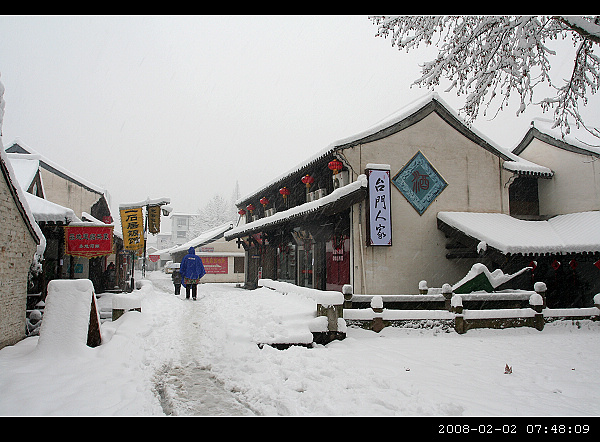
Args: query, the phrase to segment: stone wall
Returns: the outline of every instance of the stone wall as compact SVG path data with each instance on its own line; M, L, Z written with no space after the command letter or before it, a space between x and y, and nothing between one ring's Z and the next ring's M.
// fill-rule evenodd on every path
M36 244L19 210L4 176L0 173L0 326L0 348L8 345L12 345L25 337L26 302L27 298L27 281L28 273L36 248Z

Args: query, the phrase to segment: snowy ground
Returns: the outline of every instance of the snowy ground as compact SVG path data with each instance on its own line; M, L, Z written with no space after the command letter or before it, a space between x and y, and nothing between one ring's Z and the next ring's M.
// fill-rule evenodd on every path
M196 302L174 295L169 275L152 271L147 278L153 282L142 287L142 312L129 312L116 321L102 323L103 345L68 356L48 356L36 351L38 337L28 338L13 346L0 350L0 415L95 415L322 416L394 416L600 416L600 386L597 381L600 370L600 322L556 323L547 325L542 332L528 328L497 330L471 330L461 336L450 330L387 328L379 333L348 327L347 339L312 348L292 347L284 351L256 344L307 326L315 309L313 301L293 295L282 295L265 288L249 291L222 284L204 284L199 287L199 298ZM110 294L99 297L100 309L111 308ZM505 374L506 363L512 367L512 374Z

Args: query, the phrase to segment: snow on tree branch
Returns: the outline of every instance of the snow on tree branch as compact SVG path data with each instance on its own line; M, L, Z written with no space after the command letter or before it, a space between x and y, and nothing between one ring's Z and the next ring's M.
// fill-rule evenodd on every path
M600 17L489 16L374 16L369 19L379 27L376 36L385 38L390 37L392 45L407 52L416 49L422 44L426 46L435 45L439 50L436 58L421 65L421 76L412 84L432 89L439 86L441 79L446 79L451 83L447 91L454 90L460 96L465 96L464 106L460 111L465 114L467 123L471 124L482 111L485 116L492 103L497 104L497 113L508 106L512 94L517 94L520 100L517 116L532 104L539 105L545 112L553 107L556 126L560 126L563 135L569 133L570 123L585 126L577 108L587 103L588 93L594 94L600 86L600 58L592 52L600 45ZM563 39L570 35L578 49L571 78L558 85L550 78L551 57L557 54L546 46L547 41ZM533 103L534 88L543 83L556 91L556 95Z

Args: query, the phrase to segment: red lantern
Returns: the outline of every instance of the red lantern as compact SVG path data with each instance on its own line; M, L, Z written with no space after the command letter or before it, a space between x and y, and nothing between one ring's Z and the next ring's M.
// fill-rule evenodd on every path
M343 166L342 162L336 159L337 160L333 160L328 163L328 168L333 171L334 175L335 175L341 170Z
M288 187L284 187L280 189L279 192L283 197L284 199L285 200L290 193L290 190L286 188Z
M247 212L243 209L240 209L238 212L238 213L240 216L244 216L246 213Z
M314 178L311 176L307 174L301 180L306 186L308 189L314 181Z
M569 262L570 269L575 270L578 265L578 262L574 259Z
M251 204L247 205L246 209L252 214L253 210L254 212L255 207Z
M269 200L265 197L264 197L260 199L260 203L263 205L263 209L269 202Z

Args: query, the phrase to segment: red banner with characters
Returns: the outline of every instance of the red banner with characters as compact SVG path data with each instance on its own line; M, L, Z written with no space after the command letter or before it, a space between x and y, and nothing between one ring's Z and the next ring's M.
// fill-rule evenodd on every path
M207 274L228 274L228 257L207 257L203 256L201 257L205 269Z
M65 226L65 254L89 258L113 254L113 226L102 226L94 225L92 226Z

